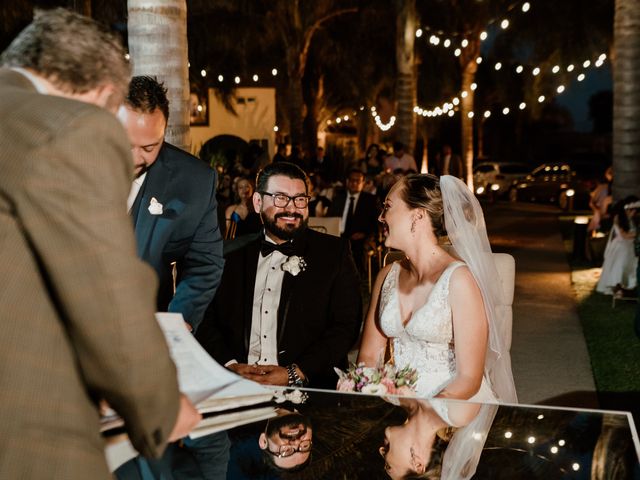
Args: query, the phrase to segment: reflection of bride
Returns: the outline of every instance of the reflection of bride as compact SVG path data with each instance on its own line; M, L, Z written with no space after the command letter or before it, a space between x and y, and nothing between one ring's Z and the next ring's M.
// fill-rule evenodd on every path
M448 446L450 441L452 446L459 443L456 437L464 433L466 428L457 429L448 428L454 425L458 427L465 427L475 418L479 411L484 410L483 415L489 417L489 427L497 408L496 406L454 401L445 406L443 401L439 400L432 401L409 398L399 398L399 404L408 413L405 423L398 426L390 426L385 429L383 445L378 449L385 461L385 471L391 479L418 478L434 479L447 478L463 478L474 474L469 468L474 470L488 430L481 433L476 431L474 436L467 436L466 440L474 445L467 444L466 449L473 448L476 454L473 465L459 463L455 472L451 471L451 463L457 462L457 458L452 461Z
M399 369L408 366L417 369L418 377L416 388L418 396L515 402L516 398L506 343L510 335L510 325L495 306L500 303L502 291L491 253L481 208L473 195L461 181L452 176L410 175L397 182L387 196L381 218L387 236L386 245L403 251L407 259L387 265L379 274L373 291L358 360L369 366L375 365L385 349L389 338L392 342L394 363ZM453 256L438 245L438 236L448 235L459 258Z

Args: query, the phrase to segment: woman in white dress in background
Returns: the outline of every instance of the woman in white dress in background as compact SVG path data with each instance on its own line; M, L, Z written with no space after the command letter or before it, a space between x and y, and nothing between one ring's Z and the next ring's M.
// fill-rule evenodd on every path
M632 290L636 288L637 277L636 273L638 258L635 254L634 247L634 241L636 233L634 224L630 219L631 210L624 207L638 201L637 197L629 196L616 204L613 208L613 224L604 253L604 259L601 274L596 287L597 292L609 295L622 294L624 290Z

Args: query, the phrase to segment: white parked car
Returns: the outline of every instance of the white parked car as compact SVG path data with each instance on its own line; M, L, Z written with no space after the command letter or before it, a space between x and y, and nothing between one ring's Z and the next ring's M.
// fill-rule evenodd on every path
M481 162L474 169L474 187L476 195L484 195L491 191L498 195L504 195L508 194L509 189L514 181L528 174L532 170L527 164L510 162Z

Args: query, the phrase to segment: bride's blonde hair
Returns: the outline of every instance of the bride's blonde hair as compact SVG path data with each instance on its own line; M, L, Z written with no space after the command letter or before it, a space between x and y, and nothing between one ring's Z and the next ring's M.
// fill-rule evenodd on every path
M438 177L428 174L411 174L400 180L400 196L410 209L424 209L429 216L434 234L438 237L446 236L446 230L444 224L444 211L441 191Z

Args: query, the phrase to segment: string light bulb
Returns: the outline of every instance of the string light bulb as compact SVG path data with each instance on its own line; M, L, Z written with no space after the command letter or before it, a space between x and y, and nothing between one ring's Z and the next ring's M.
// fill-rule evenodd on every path
M518 65L516 68L516 73L520 74L521 73L523 72L524 68L522 65Z
M272 76L277 76L278 72L279 71L275 68L273 68L271 72L272 74Z
M536 76L540 73L540 69L539 67L535 67L532 72L533 77L534 76Z
M496 71L499 71L502 67L502 66L501 62L497 62L494 67Z
M461 52L461 49L460 48L456 48L456 51L455 49L454 54L456 57L460 56Z
M461 45L462 48L466 48L467 47L469 42L468 41L466 38L462 40Z
M477 89L477 85L475 82L471 84L470 87L471 90L474 91Z
M485 31L484 31L482 32L481 32L480 36L480 40L483 41L487 39L488 35L489 34Z
M206 77L207 73L205 69L202 69L200 73L202 77Z
M572 72L574 69L575 68L573 64L571 64L567 66L566 71L568 72Z
M449 39L445 39L443 43L443 45L446 49L447 48L451 45L451 40Z
M223 82L224 80L224 78L222 74L219 74L217 78L219 82Z
M259 80L259 76L256 74L254 74L252 78L254 82L257 82Z
M508 115L510 111L509 107L504 107L502 111L503 115Z
M555 65L552 69L552 73L556 74L557 73L560 71L560 67L557 65Z
M481 64L483 60L484 59L480 56L479 55L476 59L476 63L479 64Z
M483 116L484 116L485 119L490 117L491 116L491 112L488 110L486 111L485 111ZM506 437L508 438L509 438L511 437ZM506 434L504 435L506 436Z
M540 95L537 100L538 100L539 104L540 103L544 102L545 98L545 96L544 95Z
M509 24L509 20L507 19L502 20L502 21L500 25L503 30L508 28Z
M418 28L416 31L415 35L418 39L419 38L421 37L423 33L422 29Z
M577 80L578 82L582 82L584 80L585 76L585 75L586 74L582 73L578 75Z
M560 94L564 92L565 88L563 85L559 85L561 86L558 86L556 90L558 94Z
M519 109L522 110L524 110L526 108L526 104L525 102L521 102L519 105Z
M475 112L471 111L470 112L469 111L467 115L468 117L468 118L472 119L474 117L474 113Z
M587 60L583 62L583 66L584 68L588 68L590 66L591 62L588 60Z
M522 8L521 6L522 12L527 13L530 9L530 4L529 2L525 2L524 4L523 2Z
M234 82L237 84L241 83L240 82L240 78L241 77L237 76L234 78Z

